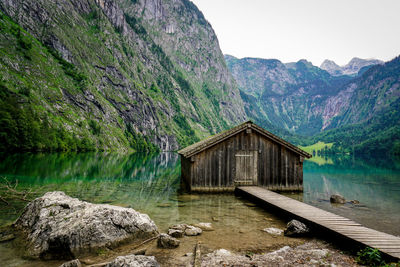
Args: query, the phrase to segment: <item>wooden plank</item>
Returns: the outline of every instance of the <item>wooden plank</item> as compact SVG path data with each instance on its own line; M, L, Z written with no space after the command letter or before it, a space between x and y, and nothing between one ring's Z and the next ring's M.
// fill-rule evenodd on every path
M273 192L261 187L253 186L244 186L242 187L238 187L237 190L244 192L263 202L290 213L295 216L306 219L312 223L330 230L340 235L377 249L386 254L396 258L400 258L400 238L389 234L365 227L358 223L346 218L320 209ZM282 167L287 167L286 164ZM283 174L281 169L280 171L282 175Z

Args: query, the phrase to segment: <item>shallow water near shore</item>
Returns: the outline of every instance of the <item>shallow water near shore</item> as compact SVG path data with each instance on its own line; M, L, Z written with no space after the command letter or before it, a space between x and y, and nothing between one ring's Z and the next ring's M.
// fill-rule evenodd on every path
M330 164L319 165L311 161L305 162L304 167L304 192L296 194L285 194L288 196L320 208L351 219L360 223L367 227L388 233L394 235L400 236L400 163L399 159L387 159L383 158L369 159L358 159L350 157L346 158L334 158ZM345 197L347 203L343 205L331 204L329 200L332 194L339 194ZM354 204L350 202L356 199L360 204Z
M285 222L262 208L256 207L245 199L238 198L231 194L180 194L180 167L179 158L176 153L165 153L154 155L137 154L127 155L100 153L63 154L19 154L2 157L0 165L0 176L13 184L18 180L18 189L33 189L37 197L48 191L60 190L73 197L95 203L105 203L133 208L149 215L163 233L171 224L182 223L194 224L201 222L211 222L215 231L204 233L197 237L185 237L179 249L165 252L154 250L155 256L168 258L173 254L177 257L192 251L197 241L201 241L205 247L211 250L221 248L243 252L255 252L268 251L286 245L297 245L305 240L273 236L260 230L269 227L284 229ZM326 160L326 164L322 165L309 161L304 162L304 194L289 194L289 196L313 205L350 218L370 227L400 236L400 165L394 161L389 164L373 161L368 162L351 158ZM9 243L1 243L0 248L0 261L8 266L40 266L42 262L22 260ZM9 224L18 217L26 202L15 200L7 205L0 203L0 225ZM347 204L340 206L334 206L329 203L329 196L334 193L342 194L347 199L360 201L359 205ZM59 262L46 262L43 266L58 266Z

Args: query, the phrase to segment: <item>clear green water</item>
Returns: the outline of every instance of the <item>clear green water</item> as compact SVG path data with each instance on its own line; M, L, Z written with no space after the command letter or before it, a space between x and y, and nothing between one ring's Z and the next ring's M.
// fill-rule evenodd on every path
M94 203L106 203L133 208L138 211L148 214L156 223L161 232L165 232L169 226L178 223L195 224L201 222L211 222L214 230L195 237L185 238L177 250L161 250L153 249L150 255L154 255L166 266L171 266L176 258L182 257L185 253L192 252L197 240L211 250L223 248L235 251L264 251L279 248L285 245L298 244L301 240L288 238L283 236L275 237L261 230L268 227L273 227L284 229L286 223L267 211L231 194L180 194L180 169L179 158L176 153L165 153L157 155L145 155L141 154L127 155L96 153L86 154L22 154L3 157L0 164L0 176L5 177L11 183L18 181L18 190L31 189L37 192L35 196L39 196L48 191L61 190L71 196ZM8 266L59 266L62 262L53 262L31 261L24 260L13 246L12 242L0 243L0 261ZM9 205L0 202L0 224L4 225L12 222L18 217L26 203L18 200L10 201ZM0 194L4 196L5 192L0 190Z
M199 238L211 248L223 248L235 250L247 249L254 250L295 242L284 238L272 238L259 230L268 227L284 228L285 223L263 209L249 205L245 200L237 198L232 194L212 195L189 195L180 193L180 167L179 158L176 153L164 153L156 155L146 155L140 154L126 155L99 153L86 153L82 154L23 154L0 156L0 172L1 186L5 183L4 177L11 183L18 181L18 190L31 189L36 192L34 196L39 196L48 191L61 190L71 196L95 203L106 203L132 208L148 214L154 220L161 230L165 231L169 225L182 222L187 223L212 222L216 232L205 233ZM381 159L362 160L350 158L335 158L304 162L304 193L287 195L318 207L345 216L372 228L400 236L400 161ZM18 217L26 203L19 200L9 200L9 206L0 201L0 225L11 223ZM0 244L0 260L10 266L20 266L21 262L8 245ZM347 199L360 201L359 205L347 204L338 206L329 204L329 196L334 193L339 193ZM0 189L0 197L5 195L4 190ZM38 263L29 263L25 266L33 266Z
M13 183L18 182L18 189L22 190L30 188L38 192L34 195L39 196L48 191L63 191L70 196L94 203L106 203L128 207L145 212L153 211L157 205L166 205L178 202L171 200L177 198L180 181L180 166L177 154L171 153L165 153L157 155L134 154L128 155L97 153L82 153L80 154L18 154L3 158L0 164L0 176ZM12 222L20 213L26 203L16 200L7 205L1 204L0 224Z
M310 161L306 161L304 165L304 194L290 195L312 205L332 212L354 220L368 227L392 234L400 236L400 163L399 159L387 159L383 158L367 159L357 159L349 157L350 158L336 158L325 160L330 164L319 165ZM357 206L350 203L343 205L332 205L329 200L331 194L340 194L348 200L357 200L361 203Z

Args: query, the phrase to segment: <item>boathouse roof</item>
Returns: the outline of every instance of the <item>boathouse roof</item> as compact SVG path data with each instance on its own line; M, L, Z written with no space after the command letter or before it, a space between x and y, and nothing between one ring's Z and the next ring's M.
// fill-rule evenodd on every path
M307 158L311 158L310 154L306 152L292 144L282 139L257 125L251 121L247 121L230 129L209 137L203 140L189 146L178 151L178 153L186 158L190 157L207 149L247 129L251 129L263 136L277 143L298 154Z

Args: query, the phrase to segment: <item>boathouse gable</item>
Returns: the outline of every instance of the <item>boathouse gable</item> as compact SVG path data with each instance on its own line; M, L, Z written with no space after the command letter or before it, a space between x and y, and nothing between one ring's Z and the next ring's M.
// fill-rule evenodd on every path
M197 143L178 151L181 157L181 175L183 183L189 191L209 192L232 191L239 185L256 185L266 187L267 189L283 191L302 190L303 178L303 159L311 157L311 155L291 144L276 136L250 121L248 121L231 129L210 137Z

